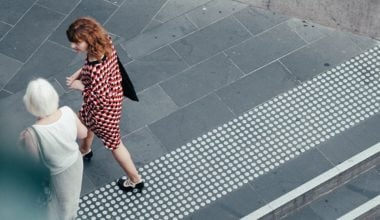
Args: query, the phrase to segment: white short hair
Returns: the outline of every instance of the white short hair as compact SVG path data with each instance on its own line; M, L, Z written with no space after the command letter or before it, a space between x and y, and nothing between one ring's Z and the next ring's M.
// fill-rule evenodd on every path
M33 115L37 117L45 117L54 113L58 108L59 97L56 91L52 85L46 80L42 78L39 78L34 80L30 81L27 87L26 92L23 98L24 103L28 111Z

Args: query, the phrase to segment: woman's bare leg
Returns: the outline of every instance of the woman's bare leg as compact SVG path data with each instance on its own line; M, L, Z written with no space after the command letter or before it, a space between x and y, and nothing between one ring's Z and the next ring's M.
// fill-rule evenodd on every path
M83 155L91 151L91 149L92 143L95 135L89 128L87 131L87 137L81 140L80 141L80 151L82 154Z
M92 132L87 126L87 134L86 138L79 140L80 151L82 155L89 153L91 150L92 143L95 135L94 132ZM82 119L79 113L77 113L78 118L79 118L84 125L86 125L85 124Z
M139 175L137 170L128 151L122 142L121 142L117 149L113 150L112 152L114 157L122 168L126 173L131 181L135 183L139 182L141 178Z

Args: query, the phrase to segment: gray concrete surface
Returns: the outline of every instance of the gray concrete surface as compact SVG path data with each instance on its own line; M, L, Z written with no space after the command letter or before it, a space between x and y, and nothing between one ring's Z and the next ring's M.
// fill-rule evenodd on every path
M16 141L20 131L35 120L27 113L22 103L22 97L28 80L37 77L44 77L50 80L59 92L61 105L67 105L77 111L82 101L80 93L68 89L65 85L65 78L83 64L83 56L77 55L70 49L64 32L70 22L78 16L92 15L103 24L112 36L120 57L137 89L141 101L137 104L125 99L121 126L123 139L139 168L175 150L196 138L252 109L276 96L304 83L321 73L379 44L370 38L341 31L311 22L259 9L243 2L224 0L163 0L157 1L141 0L72 0L59 2L51 0L0 0L0 76L1 138ZM260 181L260 194L251 186L244 186L215 203L195 212L194 216L217 218L222 215L235 219L242 215L238 210L248 212L278 194L270 194L290 189L279 187L282 180L292 186L296 183L283 178L294 175L294 180L298 178L292 169L308 164L310 157L320 159L321 164L310 167L309 177L329 166L324 155L318 151L312 151L311 156L295 161L282 169L288 174L270 174ZM82 195L91 193L125 174L97 138L93 145L94 159L85 165ZM378 136L372 132L361 133L364 129L354 130L341 138L346 145L332 144L323 149L331 154L331 160L342 160L344 155L351 155L369 142L376 141ZM361 125L371 131L378 128L375 120L371 118ZM264 187L273 181L274 189Z
M300 1L296 0L238 0L238 2L242 2L250 4L254 6L266 9L302 19L309 20L313 22L339 29L371 37L376 39L380 39L380 2L376 0L365 0L361 1L353 0L321 0L317 1L313 0L304 0Z

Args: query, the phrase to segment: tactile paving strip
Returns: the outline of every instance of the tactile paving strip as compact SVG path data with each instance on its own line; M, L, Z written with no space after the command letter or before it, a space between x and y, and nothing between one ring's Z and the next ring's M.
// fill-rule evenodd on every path
M380 100L380 50L378 46L328 71L323 73L285 93L276 97L238 117L212 130L170 153L138 169L145 180L146 186L142 194L123 193L117 186L115 182L108 184L81 198L78 219L179 219L207 205L280 165L379 112Z

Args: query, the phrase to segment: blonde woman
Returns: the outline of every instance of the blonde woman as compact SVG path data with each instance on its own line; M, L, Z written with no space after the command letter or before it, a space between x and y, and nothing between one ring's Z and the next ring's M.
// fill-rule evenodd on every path
M120 127L120 121L121 117L123 96L122 77L116 51L108 34L100 24L92 18L87 17L83 17L76 20L71 24L66 32L68 39L71 43L71 47L78 52L85 53L87 57L82 68L67 78L67 84L70 88L82 91L83 101L82 107L79 113L81 121L85 124L88 129L88 133L87 137L81 144L80 148L83 155L84 159L91 159L92 155L91 146L94 136L95 135L101 139L106 148L110 150L115 158L127 175L128 179L120 179L116 182L120 188L125 191L132 191L136 190L141 191L144 186L143 180L141 178L128 151L121 140ZM138 100L133 89L133 94L131 99Z
M44 79L40 78L29 82L23 100L27 110L36 117L36 122L31 127L26 129L22 134L27 149L35 158L40 160L50 171L51 177L51 186L52 198L48 204L48 215L47 219L75 219L80 196L83 171L83 163L80 151L76 140L85 138L87 134L87 129L80 121L76 115L70 108L66 106L58 108L59 98L58 94L50 83Z

